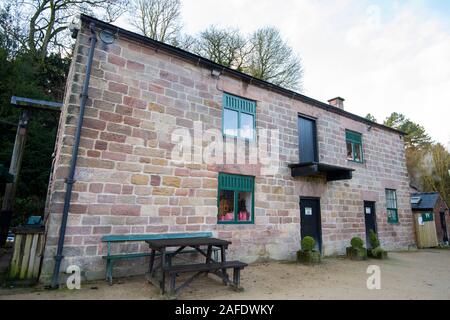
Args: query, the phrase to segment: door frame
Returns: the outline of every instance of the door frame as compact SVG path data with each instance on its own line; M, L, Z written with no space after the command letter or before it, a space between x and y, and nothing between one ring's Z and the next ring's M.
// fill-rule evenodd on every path
M378 238L378 227L377 222L376 205L376 201L363 200L363 211L365 227L366 238L366 242L367 242L367 239L370 239L370 234L368 234L368 232L366 222L366 212L365 214L366 203L369 204L373 204L373 215L375 230L374 230ZM365 243L367 248L369 245L369 243Z
M300 234L300 240L302 239L301 236L301 201L304 200L314 200L318 202L318 226L319 236L318 234L319 240L319 251L321 255L323 250L322 231L322 227L321 210L321 206L320 197L314 197L300 196L299 206L300 224L299 232Z
M443 239L442 239L445 243L445 237L447 240L446 239L447 243L449 241L449 237L450 235L448 233L447 224L446 220L445 211L440 211L439 214L440 221L441 227L443 234Z

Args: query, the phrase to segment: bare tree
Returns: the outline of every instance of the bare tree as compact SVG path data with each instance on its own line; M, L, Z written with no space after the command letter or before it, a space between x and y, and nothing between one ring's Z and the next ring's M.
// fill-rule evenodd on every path
M299 58L288 44L283 40L279 31L272 27L266 27L258 30L253 34L250 40L252 46L252 50L249 59L248 66L245 71L254 77L291 89L301 91L301 83L303 72L301 63Z
M67 36L63 34L75 15L81 12L88 13L92 15L98 15L105 19L105 17L111 19L117 18L126 6L127 0L38 0L28 1L24 0L14 1L9 0L7 4L15 7L16 20L21 22L21 32L16 35L17 39L22 45L26 49L40 60L44 59L50 50L66 50L71 47Z
M131 13L132 13L131 23L144 35L151 38L163 42L174 44L179 36L181 27L180 24L180 15L181 5L180 0L133 0Z
M238 29L221 29L214 26L211 26L199 34L192 50L196 53L217 63L248 74L260 79L297 91L301 91L302 69L300 60L289 45L283 40L278 30L270 27L263 28L258 30L249 37L243 36Z
M211 26L200 33L196 42L193 48L194 52L219 64L241 71L244 69L247 57L251 51L248 40L241 35L237 29L220 29L214 26Z
M197 39L193 36L181 33L171 41L172 45L177 47L188 51L195 52L195 48L197 43Z

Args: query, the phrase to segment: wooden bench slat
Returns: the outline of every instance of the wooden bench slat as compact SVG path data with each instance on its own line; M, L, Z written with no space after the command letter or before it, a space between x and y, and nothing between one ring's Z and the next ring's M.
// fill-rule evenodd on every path
M155 234L141 234L119 235L107 235L102 237L101 240L103 242L115 242L138 241L154 240L165 239L189 238L198 237L212 237L212 232L196 232L194 233L177 233Z
M186 265L175 265L168 268L165 270L170 274L176 273L193 272L213 271L216 270L234 268L243 268L249 265L240 261L225 261L227 262L205 264L205 263L200 264Z
M145 252L143 253L133 253L125 254L105 255L101 257L104 259L109 259L113 260L124 259L130 259L149 256L152 254L149 252ZM194 250L184 250L180 252L177 253L179 254L198 253L198 251ZM217 248L212 248L213 251L219 251L219 249ZM156 255L154 256L158 256L162 255L158 252L154 254ZM170 252L166 252L166 254L170 254L174 252L168 251Z
M102 256L103 259L109 259L113 260L124 259L132 259L141 257L145 257L150 256L150 253L132 253L130 254L121 254L105 256Z

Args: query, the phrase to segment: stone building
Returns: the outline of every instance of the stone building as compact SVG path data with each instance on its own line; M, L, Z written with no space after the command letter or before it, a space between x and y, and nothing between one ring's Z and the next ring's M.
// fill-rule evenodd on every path
M80 96L85 79L91 33L88 25L95 23L97 42L95 46L90 82L64 244L62 271L69 264L78 264L90 279L104 277L105 263L101 257L106 251L100 237L109 234L125 234L211 231L217 237L231 240L231 256L249 262L270 259L291 259L300 246L300 238L306 235L314 236L323 255L343 254L352 237L359 236L365 240L367 229L375 229L383 246L388 249L406 249L415 243L404 148L403 133L345 111L342 98L331 99L327 104L224 67L190 53L86 16L81 16L81 27L78 32L60 121L47 206L46 223L47 237L41 277L44 281L52 274L66 189L66 184L80 106ZM121 250L145 250L145 244L129 244ZM128 273L132 263L128 261L121 270ZM143 266L143 262L135 262L136 267Z

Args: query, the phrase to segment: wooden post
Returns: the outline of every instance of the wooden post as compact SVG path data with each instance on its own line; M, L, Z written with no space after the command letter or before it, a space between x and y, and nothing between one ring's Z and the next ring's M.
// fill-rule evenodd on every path
M23 157L26 140L28 125L31 111L27 109L22 109L17 131L15 141L9 172L14 178L13 182L6 185L5 192L1 209L0 216L1 225L0 228L0 247L4 246L9 229L16 190Z

